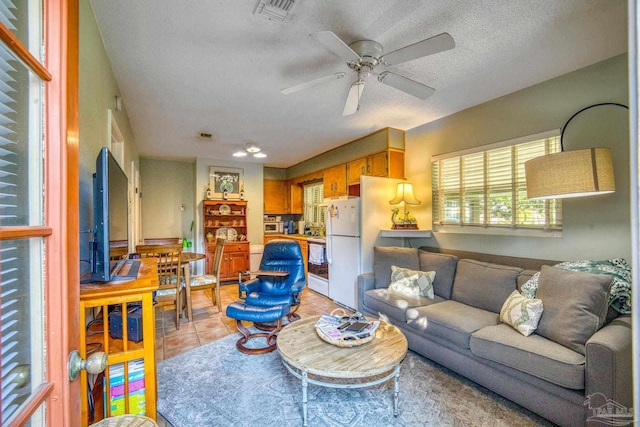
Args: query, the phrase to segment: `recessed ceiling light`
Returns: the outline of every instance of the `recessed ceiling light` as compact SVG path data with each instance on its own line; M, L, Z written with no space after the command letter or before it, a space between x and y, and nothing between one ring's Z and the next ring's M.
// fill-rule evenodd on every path
M268 156L264 153L258 152L259 153L255 153L252 155L256 158L264 158Z
M247 152L243 150L239 150L233 153L234 158L235 157L243 157L247 156Z

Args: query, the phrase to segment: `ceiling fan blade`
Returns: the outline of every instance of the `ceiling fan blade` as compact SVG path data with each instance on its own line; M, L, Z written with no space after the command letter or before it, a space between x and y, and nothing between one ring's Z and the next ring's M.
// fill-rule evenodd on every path
M359 80L352 84L350 88L343 112L342 116L347 116L356 113L359 109L359 102L365 85L365 81Z
M335 34L330 31L321 31L310 34L314 39L341 58L348 62L360 60L360 56Z
M432 95L435 91L435 89L418 82L397 74L387 71L386 71L379 74L378 79L380 82L405 92L421 99L425 99Z
M346 76L348 74L344 72L339 72L329 75L310 81L306 82L287 88L281 90L280 92L285 95L287 95L298 92L311 87L333 80L340 79Z
M443 33L438 35L404 47L386 54L381 57L381 61L388 65L395 65L444 51L451 49L455 47L455 40L447 33Z

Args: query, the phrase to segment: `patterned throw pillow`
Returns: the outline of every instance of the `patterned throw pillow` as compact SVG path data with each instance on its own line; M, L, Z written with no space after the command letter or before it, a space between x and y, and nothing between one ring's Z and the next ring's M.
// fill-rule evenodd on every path
M613 283L608 295L608 305L620 313L625 314L631 313L631 267L625 259L621 258L596 261L587 260L570 261L557 264L553 267L561 268L566 270L584 272L594 274L605 274L613 277ZM538 272L522 286L522 292L526 297L535 298L537 290L540 273Z
M543 305L542 300L527 298L521 294L515 289L504 303L500 313L500 321L508 324L525 336L531 335L536 329L543 312Z
M420 294L420 289L416 283L417 275L406 277L391 282L388 288L389 292L398 293L410 297L418 297Z
M397 281L406 278L416 276L414 280L419 289L419 294L434 300L433 281L436 275L436 271L425 271L413 270L391 265L391 282Z

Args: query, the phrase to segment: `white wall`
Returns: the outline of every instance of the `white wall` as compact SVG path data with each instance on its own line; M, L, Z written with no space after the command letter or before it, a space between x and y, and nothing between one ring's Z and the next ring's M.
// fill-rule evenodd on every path
M511 139L559 128L576 112L589 105L602 102L628 103L627 55L622 55L505 96L410 130L406 134L406 172L408 180L413 183L417 198L423 201L422 205L413 207L412 212L426 229L431 222L431 156ZM483 235L434 233L432 238L412 242L412 246L422 245L507 255L563 260L588 258L597 259L620 257L631 259L629 144L628 110L617 107L596 107L581 114L571 121L564 138L565 150L602 146L612 148L615 173L616 189L615 194L564 200L564 229L562 239L546 238L489 236Z

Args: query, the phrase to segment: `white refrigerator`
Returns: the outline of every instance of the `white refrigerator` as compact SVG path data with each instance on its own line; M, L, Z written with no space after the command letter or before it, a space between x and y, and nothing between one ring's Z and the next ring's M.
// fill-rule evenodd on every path
M356 309L356 290L357 276L361 273L360 240L360 198L355 198L328 200L327 205L325 222L326 234L326 251L329 273L329 297L339 304L351 309Z

